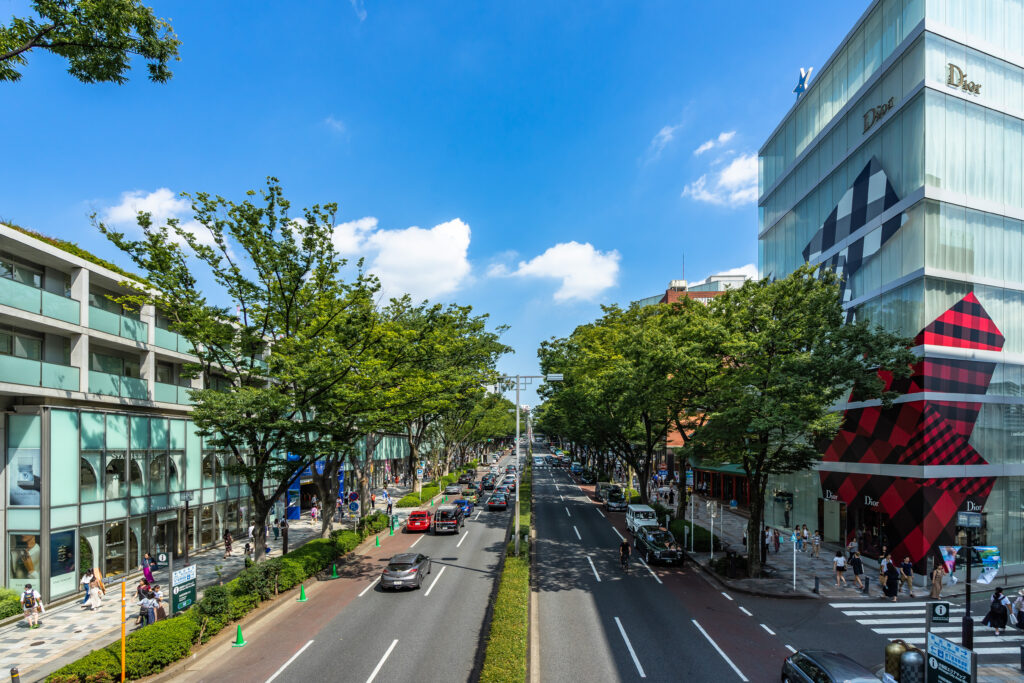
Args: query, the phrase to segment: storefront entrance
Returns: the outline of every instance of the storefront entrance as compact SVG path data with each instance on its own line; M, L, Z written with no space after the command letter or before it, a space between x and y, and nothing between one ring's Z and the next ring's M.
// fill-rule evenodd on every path
M847 507L845 503L835 500L818 498L818 527L822 533L823 541L831 543L835 543L845 546L847 542Z
M878 511L874 506L858 506L853 513L853 529L862 555L878 560L883 546L891 551L892 547L890 540L891 534L889 527L890 519L886 513Z
M177 540L178 522L178 511L169 511L156 514L157 521L152 528L152 541L150 554L168 553L177 558L180 554Z

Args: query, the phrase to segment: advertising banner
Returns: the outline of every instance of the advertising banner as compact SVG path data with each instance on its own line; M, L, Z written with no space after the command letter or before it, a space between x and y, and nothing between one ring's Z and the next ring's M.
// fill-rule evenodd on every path
M50 533L50 599L66 594L74 592L78 586L75 558L76 538L75 529Z

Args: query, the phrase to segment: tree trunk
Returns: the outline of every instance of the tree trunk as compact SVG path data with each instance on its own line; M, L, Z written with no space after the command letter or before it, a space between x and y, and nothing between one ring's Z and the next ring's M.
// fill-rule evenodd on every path
M748 523L747 540L747 561L748 575L753 578L760 577L762 568L762 554L764 546L763 512L765 491L767 482L765 478L761 480L748 476L750 482L751 498L750 519Z
M414 434L414 428L412 422L406 425L408 429L407 438L407 442L409 447L408 470L409 477L412 479L413 484L412 493L419 493L422 487L420 479L415 476L419 463L420 454L419 453L419 439Z
M338 475L341 465L338 455L332 455L325 460L323 474L318 474L315 464L312 468L313 481L316 486L321 504L320 512L321 516L321 538L328 538L333 530L334 517L337 506Z

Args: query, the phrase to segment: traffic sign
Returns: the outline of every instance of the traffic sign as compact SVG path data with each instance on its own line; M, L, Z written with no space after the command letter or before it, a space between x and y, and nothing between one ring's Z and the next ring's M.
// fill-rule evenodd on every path
M423 474L423 469L421 468L417 468L416 473L417 478L422 478Z
M957 526L967 528L981 528L982 524L982 513L971 512L957 511Z
M926 683L974 683L977 679L977 666L976 655L973 651L928 632L927 641L927 648Z
M196 591L197 579L196 566L192 565L173 572L171 589L172 595L172 615L189 607L196 602Z
M950 603L944 602L928 602L929 615L932 623L949 623L950 607Z
M349 505L349 509L353 512L357 512L359 508L359 503L357 502L351 502Z
M350 492L349 496L349 500L355 502L353 501L357 501L359 497L358 493L353 491L354 492Z

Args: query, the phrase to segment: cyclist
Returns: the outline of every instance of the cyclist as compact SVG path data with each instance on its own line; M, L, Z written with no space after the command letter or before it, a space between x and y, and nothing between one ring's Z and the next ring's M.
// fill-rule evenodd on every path
M622 568L628 571L628 565L631 549L628 541L624 539L623 540L619 547L620 561Z

